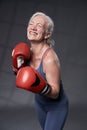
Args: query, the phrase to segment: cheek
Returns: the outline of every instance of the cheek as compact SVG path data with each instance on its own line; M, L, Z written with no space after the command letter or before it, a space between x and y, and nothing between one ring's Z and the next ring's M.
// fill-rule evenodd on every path
M45 30L44 29L40 29L39 31L38 29L39 34L43 36L45 35Z
M27 28L27 32L28 34L30 30L30 26L28 26Z
M44 39L45 35L44 32L40 32L38 36L42 39Z
M27 27L27 32L29 32L30 28L30 26Z
M29 36L29 29L27 29L27 39Z

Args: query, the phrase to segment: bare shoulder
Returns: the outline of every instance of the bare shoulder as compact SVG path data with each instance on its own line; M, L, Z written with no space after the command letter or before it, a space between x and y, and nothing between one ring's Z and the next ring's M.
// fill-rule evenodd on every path
M47 54L44 59L44 64L47 64L45 63L49 64L50 62L54 62L55 61L59 63L60 62L59 59L58 55L56 53L53 49L50 49L50 50Z
M59 69L60 65L60 61L58 56L54 50L52 49L50 49L50 50L47 54L43 60L43 66L44 64L43 68L44 66L44 71L48 68L54 66L58 67Z

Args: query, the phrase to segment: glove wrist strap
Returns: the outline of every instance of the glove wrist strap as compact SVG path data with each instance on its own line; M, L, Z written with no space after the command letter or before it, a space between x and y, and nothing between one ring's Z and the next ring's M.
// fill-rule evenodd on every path
M51 89L50 88L49 84L46 84L45 88L40 92L40 95L45 95L49 93Z

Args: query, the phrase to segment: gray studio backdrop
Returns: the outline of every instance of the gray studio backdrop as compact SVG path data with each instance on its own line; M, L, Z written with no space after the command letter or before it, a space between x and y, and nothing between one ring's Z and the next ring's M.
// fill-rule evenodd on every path
M41 130L41 129L37 120L37 119L34 108L34 94L17 88L15 86L15 77L13 74L11 64L11 53L13 48L17 43L21 41L28 42L27 40L26 33L27 24L29 19L32 14L38 11L42 11L47 14L53 19L55 24L55 28L53 37L55 41L55 45L54 48L58 55L60 59L61 63L61 68L62 78L64 86L64 88L69 99L70 104L70 108L68 117L64 130L86 130L87 128L87 72L87 5L86 1L82 0L75 1L65 0L51 0L53 1L47 0L42 1L40 0L14 0L10 1L2 0L0 2L0 130Z

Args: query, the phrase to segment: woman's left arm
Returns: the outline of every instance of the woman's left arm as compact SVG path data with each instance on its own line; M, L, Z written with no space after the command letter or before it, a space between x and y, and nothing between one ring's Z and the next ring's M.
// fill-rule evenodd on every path
M44 60L43 64L43 68L46 75L46 79L51 88L51 90L49 94L47 94L47 96L54 99L58 98L58 97L60 90L60 76L61 78L60 73L60 63L58 57L54 51L52 49L47 55Z

